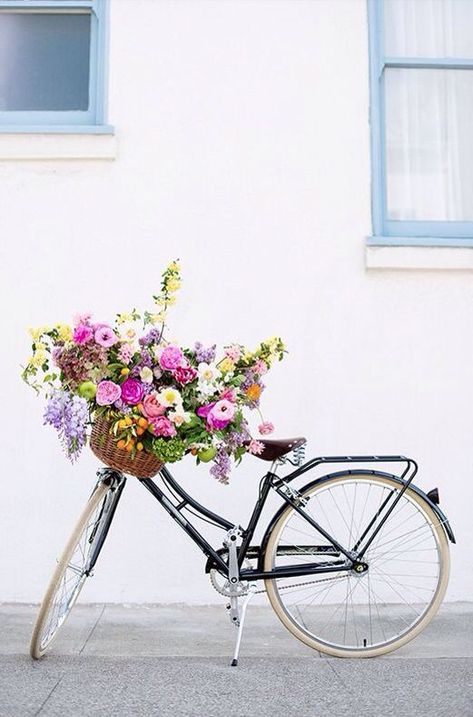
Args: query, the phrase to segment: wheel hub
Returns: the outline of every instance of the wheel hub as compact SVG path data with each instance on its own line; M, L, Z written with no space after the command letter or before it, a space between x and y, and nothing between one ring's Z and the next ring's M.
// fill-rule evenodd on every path
M355 575L360 576L367 572L369 567L367 563L365 562L355 561L353 565L352 570L355 574Z

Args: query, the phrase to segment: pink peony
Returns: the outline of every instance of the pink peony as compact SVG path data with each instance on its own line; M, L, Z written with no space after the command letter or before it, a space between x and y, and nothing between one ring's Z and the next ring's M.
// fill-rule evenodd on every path
M113 382L109 380L104 380L99 383L97 387L96 395L95 399L98 405L103 406L110 405L119 399L121 394L121 390L120 386Z
M176 429L173 423L169 419L164 416L158 416L150 421L149 430L156 436L168 437L172 437L176 435Z
M258 426L258 430L261 435L268 435L274 432L274 425L270 422L263 422Z
M175 369L173 373L174 378L182 385L185 385L192 382L196 378L198 374L197 370L188 364L187 366L180 366Z
M186 361L183 353L181 349L177 346L169 345L164 348L160 356L159 361L161 368L165 370L173 371L182 366L186 365Z
M74 329L73 336L73 341L77 344L81 345L86 343L90 341L93 337L93 332L92 328L84 324L80 324Z
M139 380L131 378L127 378L121 386L121 399L129 405L135 405L139 403L142 399L144 394L144 390L143 386Z
M146 395L142 403L142 411L145 416L150 420L155 418L165 413L165 407L160 404L155 394L151 393Z
M94 338L96 343L103 347L108 348L114 345L118 340L118 338L113 331L108 325L103 324L99 325L96 325L95 330Z

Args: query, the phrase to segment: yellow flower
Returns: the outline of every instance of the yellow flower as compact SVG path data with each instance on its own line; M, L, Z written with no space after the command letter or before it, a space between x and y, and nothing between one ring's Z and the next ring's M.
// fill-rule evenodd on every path
M28 330L28 332L33 340L34 341L35 341L40 338L41 332L39 328L37 328L29 327Z
M34 355L30 358L29 363L31 365L35 367L41 367L47 359L47 355L45 351L43 350L38 350L40 351L36 351Z
M224 358L219 364L219 369L224 373L226 373L234 370L234 364L232 360L228 357Z
M135 330L130 328L125 333L126 337L131 340L134 338L135 338L136 334Z
M181 286L181 282L179 279L171 277L166 280L166 282L165 286L167 291L172 293L173 292L177 291L180 287Z
M39 339L42 334L46 333L51 329L46 325L42 325L44 326L36 327L38 328L29 327L28 331L33 340L36 341Z
M176 302L176 297L174 296L170 297L168 297L167 302L168 305L174 305Z
M131 323L135 320L134 319L133 315L130 313L122 313L117 315L117 324L127 323Z
M72 329L69 325L65 324L57 324L55 327L58 333L58 338L62 341L66 342L72 340Z
M160 295L155 298L155 303L159 305L164 305L166 302L166 298Z
M178 262L176 261L174 261L170 263L167 269L167 271L175 272L179 272L180 271L180 267Z
M249 361L251 361L253 357L253 353L248 350L245 350L243 357L244 360L248 362Z

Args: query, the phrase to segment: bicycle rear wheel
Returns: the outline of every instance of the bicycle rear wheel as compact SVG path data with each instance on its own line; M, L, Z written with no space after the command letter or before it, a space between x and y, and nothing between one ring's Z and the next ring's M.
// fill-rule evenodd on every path
M352 570L343 570L303 577L266 580L266 588L271 605L280 619L293 635L314 649L337 657L371 657L385 654L401 647L423 630L436 614L446 590L449 574L449 548L447 538L437 515L420 495L408 487L362 559L369 569L359 574ZM400 485L387 476L372 474L342 474L301 491L308 502L304 510L344 547L352 551L371 520L392 490L399 492ZM288 505L274 526L268 540L263 565L266 571L296 563L333 563L335 567L346 560L296 511Z
M66 545L53 574L40 607L33 631L30 646L30 654L35 659L40 659L56 637L71 611L103 545L122 487L101 479L97 484L84 509L69 540Z

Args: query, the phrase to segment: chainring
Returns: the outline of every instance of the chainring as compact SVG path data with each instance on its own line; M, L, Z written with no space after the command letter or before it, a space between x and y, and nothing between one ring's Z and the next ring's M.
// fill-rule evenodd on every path
M210 581L213 588L220 594L226 597L240 597L245 596L248 592L248 582L244 581L240 581L235 585L232 586L232 590L230 593L230 582L213 567L209 572ZM243 564L245 568L251 569L252 565L248 559L245 559ZM228 554L220 556L225 560L228 560Z

